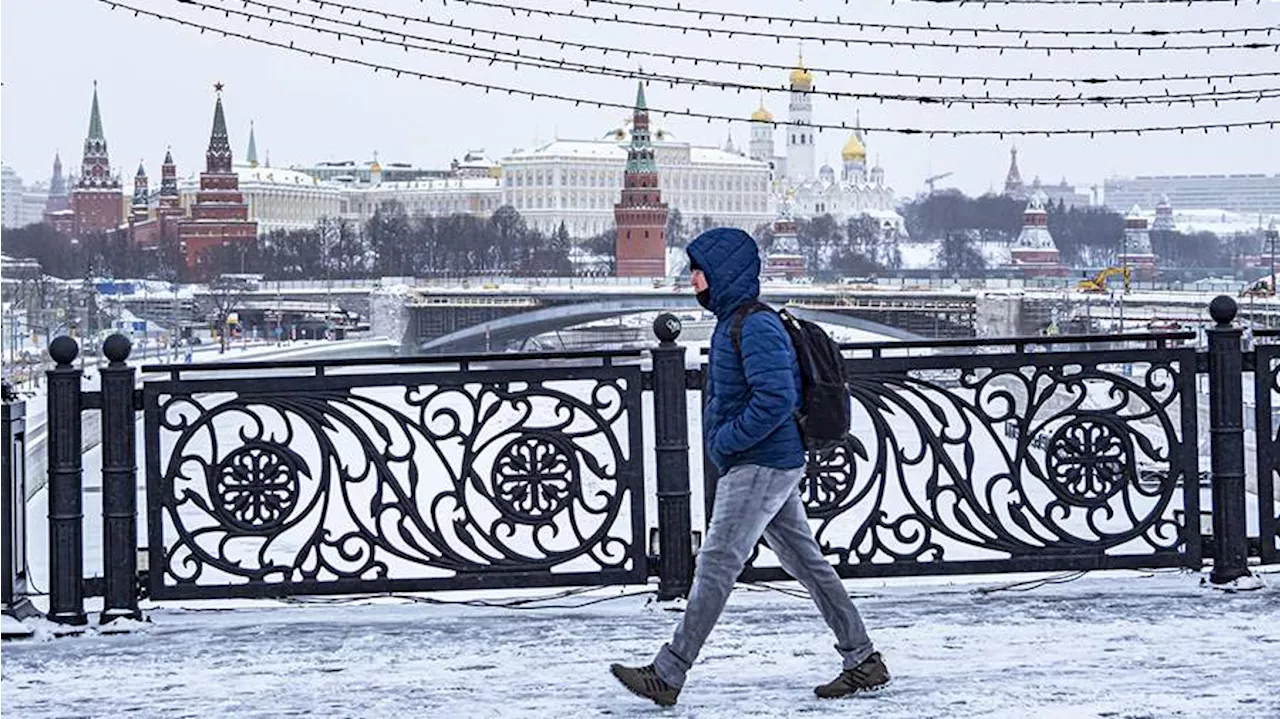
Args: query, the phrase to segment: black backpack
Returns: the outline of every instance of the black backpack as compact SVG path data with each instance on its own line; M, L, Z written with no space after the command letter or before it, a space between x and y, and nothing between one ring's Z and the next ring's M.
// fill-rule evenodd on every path
M806 450L823 451L846 443L851 424L851 413L845 366L839 347L817 324L797 318L784 309L777 313L790 338L798 360L802 384L801 408L796 412L796 419ZM741 354L742 326L749 315L762 311L774 311L767 304L753 301L744 305L735 312L730 329L730 337L735 351Z

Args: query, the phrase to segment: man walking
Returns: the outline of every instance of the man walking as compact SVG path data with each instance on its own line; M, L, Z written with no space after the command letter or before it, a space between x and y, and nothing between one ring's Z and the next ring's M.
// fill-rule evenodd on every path
M738 312L758 300L760 263L757 246L748 233L721 227L701 234L688 247L693 285L700 303L718 318L711 342L707 399L703 414L703 447L720 472L710 528L698 555L695 575L685 611L671 642L663 646L651 665L636 668L613 664L610 670L630 691L666 707L675 704L688 672L724 608L733 585L762 534L777 555L783 568L808 590L835 636L844 669L835 680L814 690L819 697L834 698L883 687L890 675L867 635L861 619L832 566L827 562L810 530L798 489L805 465L804 445L794 414L800 405L801 376L789 335L775 312ZM735 342L735 323L741 332Z

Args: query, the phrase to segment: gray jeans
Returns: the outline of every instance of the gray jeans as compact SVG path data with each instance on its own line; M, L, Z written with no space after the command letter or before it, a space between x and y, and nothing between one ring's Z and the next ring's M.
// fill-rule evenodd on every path
M685 611L671 642L663 646L654 661L658 675L669 684L681 688L688 672L724 608L732 588L762 534L786 571L806 587L838 641L835 647L842 657L844 668L852 668L871 655L873 648L860 616L832 566L825 560L808 524L798 487L804 468L781 470L755 465L734 466L718 482L710 529L698 554L695 575Z

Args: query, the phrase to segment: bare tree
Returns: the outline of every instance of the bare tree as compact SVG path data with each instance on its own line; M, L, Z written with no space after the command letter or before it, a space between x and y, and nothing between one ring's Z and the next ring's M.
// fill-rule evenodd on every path
M197 310L219 329L220 343L219 352L224 354L228 346L229 320L232 314L241 308L246 293L254 289L251 282L246 277L226 276L218 276L209 286L209 293L200 300Z

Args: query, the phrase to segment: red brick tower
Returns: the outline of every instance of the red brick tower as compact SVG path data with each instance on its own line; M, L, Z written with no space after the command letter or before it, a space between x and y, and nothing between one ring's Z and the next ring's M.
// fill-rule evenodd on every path
M180 215L184 214L180 204L180 195L177 182L176 166L172 157L171 150L167 149L162 166L161 185L159 193L158 214L167 216Z
M669 207L661 201L655 155L650 142L649 121L642 81L638 90L621 201L615 205L615 221L617 230L616 253L616 276L663 277L666 273L666 255L665 230Z
M74 214L71 229L73 235L78 236L98 232L114 231L123 223L124 201L119 178L111 174L107 145L102 128L95 81L89 129L84 145L81 175L72 193L71 208Z
M1068 270L1061 262L1060 253L1048 228L1047 197L1043 191L1037 190L1028 201L1024 211L1024 223L1020 234L1011 249L1011 266L1021 271L1024 276L1038 277L1043 276L1055 277L1067 274Z
M140 163L134 179L134 192L130 212L130 224L144 222L150 218L148 180L143 164Z
M238 243L253 243L257 236L257 223L248 219L248 207L238 189L238 177L232 166L232 156L221 99L222 86L219 82L214 88L217 94L210 142L206 155L206 171L200 174L200 188L190 209L190 218L179 221L179 235L188 269L195 269L202 256L216 247ZM171 158L166 157L166 165L171 164ZM162 205L164 204L162 183Z

